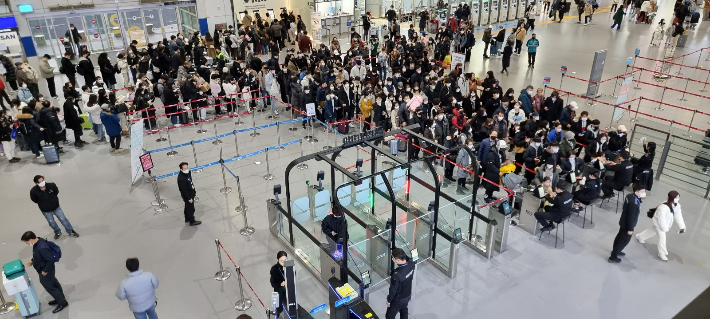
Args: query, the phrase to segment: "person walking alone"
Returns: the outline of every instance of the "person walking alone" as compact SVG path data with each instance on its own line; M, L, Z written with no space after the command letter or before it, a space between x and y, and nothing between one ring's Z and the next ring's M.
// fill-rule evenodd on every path
M403 250L399 248L394 248L391 253L392 255L392 261L396 264L396 268L393 272L388 294L386 298L387 308L385 319L394 319L398 312L400 315L400 319L408 319L408 304L411 298L412 283L414 276L414 262L410 260Z
M58 239L61 235L61 230L58 226L54 218L55 215L64 227L69 236L75 237L79 237L79 234L74 231L73 227L65 215L60 206L58 196L59 190L55 183L47 183L43 175L36 175L33 180L36 185L30 190L30 197L33 202L37 204L40 210L46 218L49 225L54 231L54 240Z
M159 319L155 310L157 300L155 292L159 285L159 281L155 275L149 272L145 272L139 268L139 260L136 258L128 258L126 261L126 267L129 272L124 280L120 284L116 292L116 297L120 300L128 300L130 310L133 312L135 319Z
M635 236L642 245L644 242L658 233L659 238L657 246L658 248L658 256L663 261L668 261L668 252L666 248L666 233L669 231L673 224L674 218L679 228L679 233L685 233L686 228L681 211L681 205L679 204L680 196L677 191L670 191L667 197L667 201L657 207L652 218L653 226L652 226Z
M32 266L38 272L41 284L53 299L48 304L52 306L57 306L51 313L57 313L61 311L69 305L64 294L63 289L61 285L56 278L55 267L56 260L54 256L57 245L42 238L38 238L33 231L27 231L22 235L21 240L26 244L31 246L33 254L32 260L28 262L28 266Z
M503 48L502 61L502 69L501 73L506 73L504 74L509 75L507 68L510 66L510 59L513 53L513 46L511 42L506 40L506 44L504 50Z
M614 22L611 26L612 30L616 25L616 29L619 30L624 17L624 7L622 6L620 7L619 7L613 17Z
M539 46L539 41L536 37L536 33L533 33L531 38L527 41L526 45L528 49L528 67L534 68L534 66L536 58L537 49Z
M180 171L177 180L180 193L182 198L185 203L184 214L185 219L185 223L189 223L190 226L196 226L201 224L201 221L196 221L194 217L195 208L194 206L196 191L191 177L191 173L187 164L189 163L183 162L179 164Z
M621 262L620 256L622 257L626 255L623 250L628 244L633 234L634 229L637 224L640 211L640 206L642 202L642 199L646 197L646 191L645 186L636 183L633 187L633 193L626 196L624 202L622 212L619 223L620 227L619 231L614 240L612 253L608 260L609 263L617 263Z

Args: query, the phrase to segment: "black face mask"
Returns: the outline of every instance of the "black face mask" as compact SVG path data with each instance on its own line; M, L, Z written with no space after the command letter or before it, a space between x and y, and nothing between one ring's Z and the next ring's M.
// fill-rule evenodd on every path
M496 141L497 139L497 137L492 136L490 137L491 141Z

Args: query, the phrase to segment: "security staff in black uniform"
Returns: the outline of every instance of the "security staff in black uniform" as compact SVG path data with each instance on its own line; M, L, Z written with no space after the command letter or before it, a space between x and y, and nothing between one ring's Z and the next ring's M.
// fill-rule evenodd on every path
M281 313L284 309L283 305L286 303L286 289L285 268L284 264L288 259L288 254L284 251L279 251L277 254L277 263L272 266L270 270L270 283L273 289L273 291L279 293L279 302L278 306L275 310L276 314L276 318L280 318L279 317Z
M615 190L619 191L632 183L633 171L633 163L630 161L631 155L628 151L622 151L620 154L622 161L616 164L610 164L606 166L606 170L609 172L613 171L615 174L612 180L605 180L602 184L603 198L609 198L613 196L613 191Z
M545 198L551 205L546 206L545 211L540 211L535 213L534 216L543 227L541 229L542 232L549 231L555 229L554 224L549 222L552 221L558 223L571 214L573 207L573 195L566 190L568 184L565 180L560 180L555 187L555 193L546 195Z
M617 263L621 262L620 256L625 256L623 250L629 242L633 234L634 229L638 221L642 199L646 197L646 191L645 186L636 183L633 187L634 193L626 196L624 202L622 212L619 223L620 227L619 231L614 240L612 253L608 260L609 263Z
M196 195L196 191L192 182L191 173L189 169L188 163L184 162L179 164L180 171L177 180L179 190L182 198L185 203L184 214L185 219L185 223L189 223L190 227L191 226L201 225L201 222L194 219L194 211L195 213L194 200Z
M398 312L400 315L400 319L408 319L408 303L411 298L412 283L414 274L414 262L410 260L403 250L399 248L394 248L392 251L392 259L397 266L391 277L391 284L389 289L389 293L387 297L387 309L385 319L394 319Z

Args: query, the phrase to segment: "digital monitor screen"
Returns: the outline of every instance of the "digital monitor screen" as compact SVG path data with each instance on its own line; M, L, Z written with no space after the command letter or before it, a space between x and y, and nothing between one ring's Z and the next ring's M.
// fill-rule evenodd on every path
M456 228L454 231L454 237L457 241L461 241L462 239L461 229L460 228Z
M361 274L362 281L364 286L369 286L371 282L369 269Z

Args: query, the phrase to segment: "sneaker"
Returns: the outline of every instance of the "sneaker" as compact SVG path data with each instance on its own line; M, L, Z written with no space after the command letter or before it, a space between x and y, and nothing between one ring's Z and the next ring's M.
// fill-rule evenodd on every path
M111 148L109 151L109 152L114 153L116 150L117 149Z
M588 26L588 23L583 24L586 26Z
M623 252L619 252L618 254L617 252L617 256L620 256L623 257L627 255Z
M640 236L638 235L640 234L637 234L635 235L636 239L640 242L638 243L645 244L645 240L642 240Z
M608 260L609 263L620 263L621 261L621 259L617 257L618 258L614 258L610 257Z
M69 234L69 236L74 237L79 237L79 234L77 232L73 231Z
M6 155L2 152L0 152L0 157L4 157Z
M41 155L35 157L38 159L40 159L44 157L44 155L43 154L39 154Z
M56 240L60 238L61 237L61 233L55 233L54 238Z
M665 255L659 254L658 253L659 258L663 261L668 261L668 259Z
M194 222L190 222L190 226L196 226L201 224L203 222L199 221L192 221Z
M123 153L125 150L126 149L120 148L119 148L115 150L115 153Z
M275 110L274 113L275 115L279 115L279 112Z
M355 126L351 121L349 124L349 127L354 128Z

